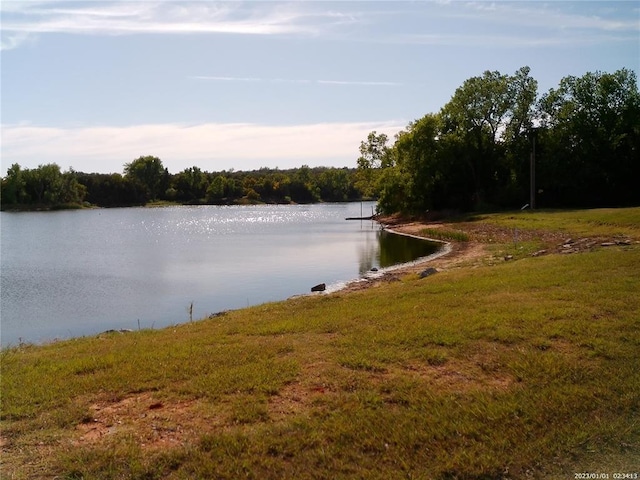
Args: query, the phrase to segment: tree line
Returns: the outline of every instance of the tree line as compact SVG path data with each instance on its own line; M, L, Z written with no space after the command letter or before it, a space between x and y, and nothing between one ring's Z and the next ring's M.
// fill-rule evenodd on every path
M253 171L236 171L206 172L195 166L188 168L177 174L171 175L157 156L142 156L124 165L124 174L115 173L107 174L78 172L71 170L63 172L57 164L42 165L33 169L23 169L17 163L11 166L2 180L1 201L3 209L20 208L70 208L85 205L104 207L139 206L151 202L162 201L191 204L293 203L337 202L361 199L361 193L356 187L356 169L319 167L314 168L304 165L299 168L284 170L264 168Z
M391 146L386 135L373 132L361 143L358 172L364 191L379 199L378 209L384 213L400 212L418 214L431 210L452 210L463 211L523 207L533 199L539 207L582 207L640 205L640 155L640 97L635 73L625 68L612 73L587 73L580 77L569 76L562 79L559 86L540 96L537 91L537 81L531 77L529 68L524 66L511 76L493 70L467 80L457 89L449 102L437 113L431 113L412 122L396 136ZM532 197L532 154L535 150Z

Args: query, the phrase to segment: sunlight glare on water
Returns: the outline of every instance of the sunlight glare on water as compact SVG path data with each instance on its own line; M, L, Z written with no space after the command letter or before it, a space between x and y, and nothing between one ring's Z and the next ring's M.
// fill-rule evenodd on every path
M188 310L193 301L193 316L197 319L222 310L234 309L308 293L313 285L323 283L334 289L370 270L431 253L421 249L428 243L414 240L420 247L416 250L408 244L392 244L394 235L384 235L376 223L369 221L344 221L345 217L359 216L361 204L347 204L229 206L105 209L51 212L1 213L1 323L2 345L15 344L20 341L37 342L96 333L109 329L157 328L189 320ZM398 255L406 250L410 257ZM372 207L365 203L366 212Z

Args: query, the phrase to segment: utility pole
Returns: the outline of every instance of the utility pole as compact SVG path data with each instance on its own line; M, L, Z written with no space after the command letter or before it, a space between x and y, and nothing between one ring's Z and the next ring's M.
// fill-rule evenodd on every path
M535 209L536 190L535 183L535 172L536 150L536 145L537 129L533 128L531 131L532 143L532 149L530 157L530 208Z

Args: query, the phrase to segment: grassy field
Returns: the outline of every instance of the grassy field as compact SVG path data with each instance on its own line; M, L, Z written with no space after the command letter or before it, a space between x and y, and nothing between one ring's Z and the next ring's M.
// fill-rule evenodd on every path
M1 351L1 478L136 479L238 478L513 479L544 478L575 479L575 473L640 473L640 208L560 212L535 212L487 215L445 225L447 238L488 242L493 258L512 251L511 260L443 271L423 280L414 274L362 291L298 298L236 311L166 329L107 334L38 346L25 345ZM563 255L549 249L550 239L567 237L574 243L586 238L598 239L590 248ZM520 244L511 241L515 229L522 232ZM531 257L531 251L544 247L549 253Z

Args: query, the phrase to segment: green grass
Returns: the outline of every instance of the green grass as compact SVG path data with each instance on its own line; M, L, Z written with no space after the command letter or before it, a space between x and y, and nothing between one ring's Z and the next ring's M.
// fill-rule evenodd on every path
M426 228L421 230L421 235L427 238L438 240L449 241L454 241L465 242L469 240L469 236L464 232L457 230L452 229L432 228Z
M469 220L498 225L505 228L528 230L546 230L562 232L573 235L584 236L596 236L605 235L609 236L626 235L636 238L640 235L640 208L602 208L604 209L581 210L541 210L479 215L472 216Z
M2 350L2 478L15 478L380 478L468 479L529 478L568 478L588 467L607 472L637 471L640 457L640 244L599 249L586 253L525 258L492 266L445 271L421 281L414 276L359 292L299 298L226 313L217 317L161 330L102 335L39 346L23 346ZM614 211L603 216L588 210L560 223L613 235L621 229L636 233L633 210L616 220ZM535 213L544 225L554 224L557 213ZM510 222L509 217L496 216L484 221Z

